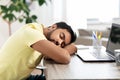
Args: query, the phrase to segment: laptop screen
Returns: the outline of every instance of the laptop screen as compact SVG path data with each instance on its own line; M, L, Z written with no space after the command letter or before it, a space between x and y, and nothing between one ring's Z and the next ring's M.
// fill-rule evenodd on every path
M106 49L107 53L108 51L113 57L114 55L114 50L116 49L120 49L120 24L117 24L113 23L111 27L111 31L110 32L108 41Z

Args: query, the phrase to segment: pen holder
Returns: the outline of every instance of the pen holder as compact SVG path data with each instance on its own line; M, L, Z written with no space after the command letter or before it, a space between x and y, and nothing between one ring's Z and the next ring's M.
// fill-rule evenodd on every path
M101 48L102 44L102 43L101 39L93 39L93 45L92 43L93 47L93 48L98 49L96 48Z
M92 42L93 48L93 53L94 51L96 55L99 56L101 51L102 45L102 40L100 39L93 39L93 44Z

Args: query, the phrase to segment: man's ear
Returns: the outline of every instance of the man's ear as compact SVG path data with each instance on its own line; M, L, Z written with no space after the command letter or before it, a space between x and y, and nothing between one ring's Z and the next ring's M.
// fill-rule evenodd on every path
M57 29L57 25L55 24L51 26L48 28L50 31Z

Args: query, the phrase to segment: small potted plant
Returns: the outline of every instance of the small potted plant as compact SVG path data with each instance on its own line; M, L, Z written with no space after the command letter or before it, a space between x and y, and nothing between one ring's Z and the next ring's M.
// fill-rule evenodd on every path
M8 24L9 31L9 35L11 35L11 24L16 21L22 22L25 21L25 23L36 22L37 16L35 15L31 15L30 12L30 7L33 2L36 1L38 2L39 6L41 6L46 3L46 0L11 0L5 5L0 5L0 15L4 21Z

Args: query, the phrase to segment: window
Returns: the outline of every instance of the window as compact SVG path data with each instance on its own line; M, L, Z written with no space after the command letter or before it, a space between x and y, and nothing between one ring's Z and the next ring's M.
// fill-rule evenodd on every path
M113 19L111 18L118 18L119 16L119 0L67 0L66 3L66 15L67 21L73 25L76 24L75 26L77 26L79 28L85 28L87 25L87 19L97 19L102 22L109 22Z

